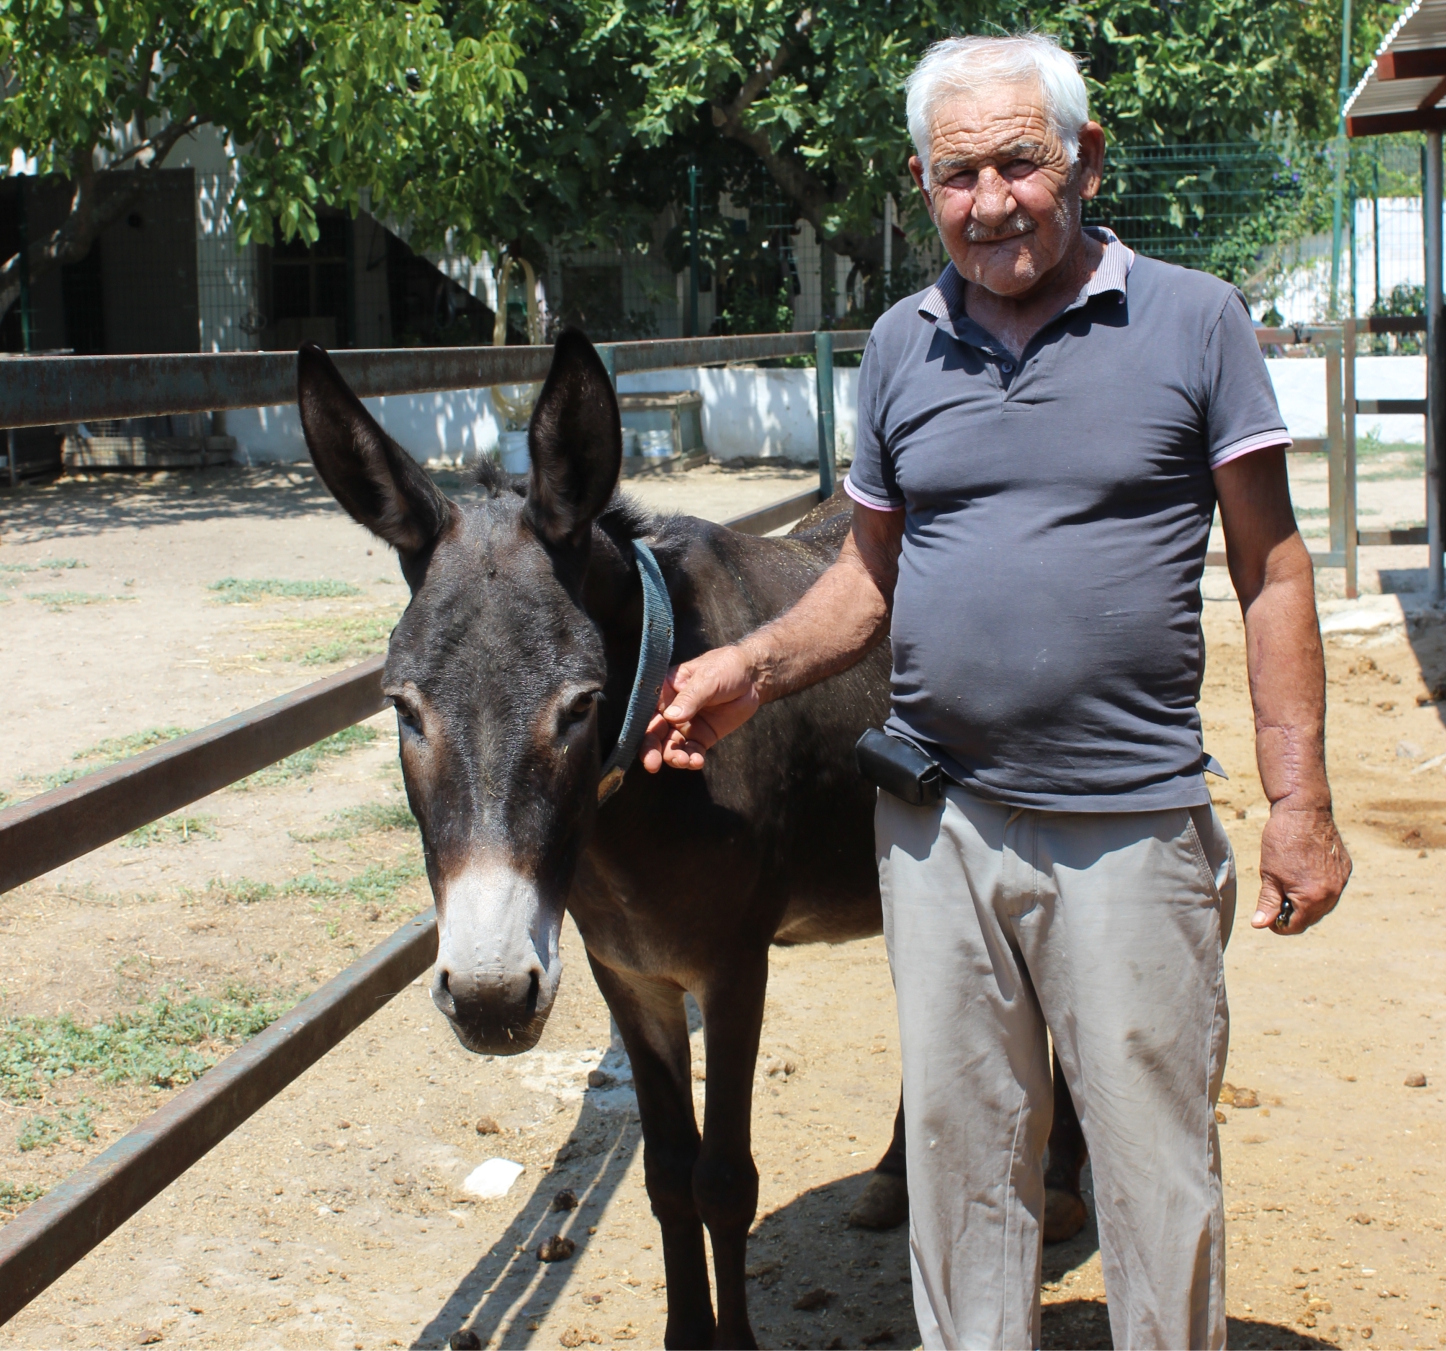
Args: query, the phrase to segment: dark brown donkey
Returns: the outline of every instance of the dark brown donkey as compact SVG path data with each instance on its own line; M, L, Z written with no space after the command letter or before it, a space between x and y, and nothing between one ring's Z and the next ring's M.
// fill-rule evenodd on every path
M791 605L835 557L849 525L844 513L783 539L753 538L689 517L648 517L616 493L622 445L617 403L600 358L579 332L563 333L531 423L531 481L516 491L493 482L485 501L463 508L444 497L419 465L383 433L317 346L299 352L299 402L308 445L320 475L349 515L395 547L413 596L391 637L382 683L398 714L403 775L421 833L440 929L432 996L464 1046L477 1053L519 1054L538 1042L560 982L559 935L564 909L572 913L630 1058L641 1117L647 1190L662 1231L668 1290L667 1346L753 1347L745 1290L745 1248L758 1197L749 1118L771 943L837 942L879 933L881 918L871 829L875 792L854 769L852 744L887 715L889 673L886 647L822 685L767 707L711 754L702 773L629 769L618 792L599 807L600 762L618 739L641 649L643 595L632 540L645 537L661 568L676 616L675 662L736 638ZM685 990L701 1007L707 1048L706 1105L701 1139L694 1117ZM702 1225L711 1233L718 1293L714 1320Z

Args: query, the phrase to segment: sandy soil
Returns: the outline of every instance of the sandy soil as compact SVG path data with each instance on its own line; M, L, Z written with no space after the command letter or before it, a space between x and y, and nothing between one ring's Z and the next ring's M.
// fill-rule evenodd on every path
M419 984L408 989L0 1331L0 1346L438 1346L465 1324L494 1346L658 1345L665 1311L660 1250L643 1187L635 1103L575 931L566 929L563 990L540 1048L519 1059L477 1059L458 1048ZM1241 920L1228 955L1234 1026L1222 1133L1229 1216L1229 1308L1235 1345L1435 1346L1446 1342L1446 1208L1442 1196L1446 1071L1442 850L1446 848L1446 705L1424 701L1446 676L1446 632L1437 624L1330 641L1330 770L1357 874L1337 916L1301 941L1257 935ZM307 473L287 471L62 484L0 497L0 673L10 694L0 789L17 799L124 750L151 729L200 726L375 651L402 598L394 562L336 510ZM392 729L382 717L346 746L197 804L154 833L110 846L0 899L0 1036L11 1043L67 1014L80 1029L203 998L231 1011L302 996L428 903L414 832L405 825ZM753 1117L762 1196L751 1253L754 1326L766 1346L914 1346L904 1234L850 1231L842 1219L887 1140L897 1093L897 1037L882 943L775 953ZM152 1079L113 1083L85 1070L0 1097L0 1194L8 1215L128 1129L175 1090ZM1240 857L1243 914L1248 916L1265 805L1255 773L1239 616L1223 571L1204 584L1210 661L1203 706L1208 746L1232 775L1216 796ZM1093 1227L1046 1255L1046 1345L1109 1345ZM634 487L650 504L720 518L798 490L804 475L710 470ZM1371 525L1419 518L1419 484L1403 456L1361 489ZM525 1165L505 1198L476 1202L459 1185L474 1166L496 1156ZM1367 590L1397 583L1419 562L1397 549L1362 571ZM1293 466L1299 502L1324 507L1324 474L1310 461ZM211 586L227 577L312 583L283 596ZM555 1232L578 1242L570 1261L539 1263L535 1248ZM569 1213L548 1208L564 1187L582 1201ZM227 1044L214 1034L191 1049L214 1058Z

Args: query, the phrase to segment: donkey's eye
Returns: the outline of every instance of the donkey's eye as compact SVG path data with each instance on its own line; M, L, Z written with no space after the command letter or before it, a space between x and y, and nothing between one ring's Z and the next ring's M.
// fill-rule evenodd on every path
M576 697L568 707L565 715L566 721L570 724L574 724L584 721L595 707L599 695L597 691L590 691Z
M393 696L391 701L397 713L400 722L409 729L415 731L420 731L421 725L417 712L411 705Z

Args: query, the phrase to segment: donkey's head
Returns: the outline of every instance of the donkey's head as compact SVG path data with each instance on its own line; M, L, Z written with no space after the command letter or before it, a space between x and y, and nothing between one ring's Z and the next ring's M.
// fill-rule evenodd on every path
M618 546L593 525L615 491L622 456L618 407L604 367L585 337L569 330L560 338L530 426L532 469L525 496L506 490L465 508L447 499L418 464L381 430L320 348L308 344L298 355L299 403L308 446L321 477L350 516L397 549L412 599L390 638L382 688L397 710L404 781L421 833L439 921L439 950L432 996L464 1045L477 1052L508 1054L529 1049L540 1036L560 982L559 935L567 892L596 807L599 760L599 698L608 679L603 637L582 606L590 553Z

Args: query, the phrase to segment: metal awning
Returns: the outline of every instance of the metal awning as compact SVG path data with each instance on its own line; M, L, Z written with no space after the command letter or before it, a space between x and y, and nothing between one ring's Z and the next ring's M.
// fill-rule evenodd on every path
M1446 30L1446 0L1414 0L1404 10L1381 43L1374 60L1347 100L1343 112L1348 137L1410 131L1442 131L1446 125Z

